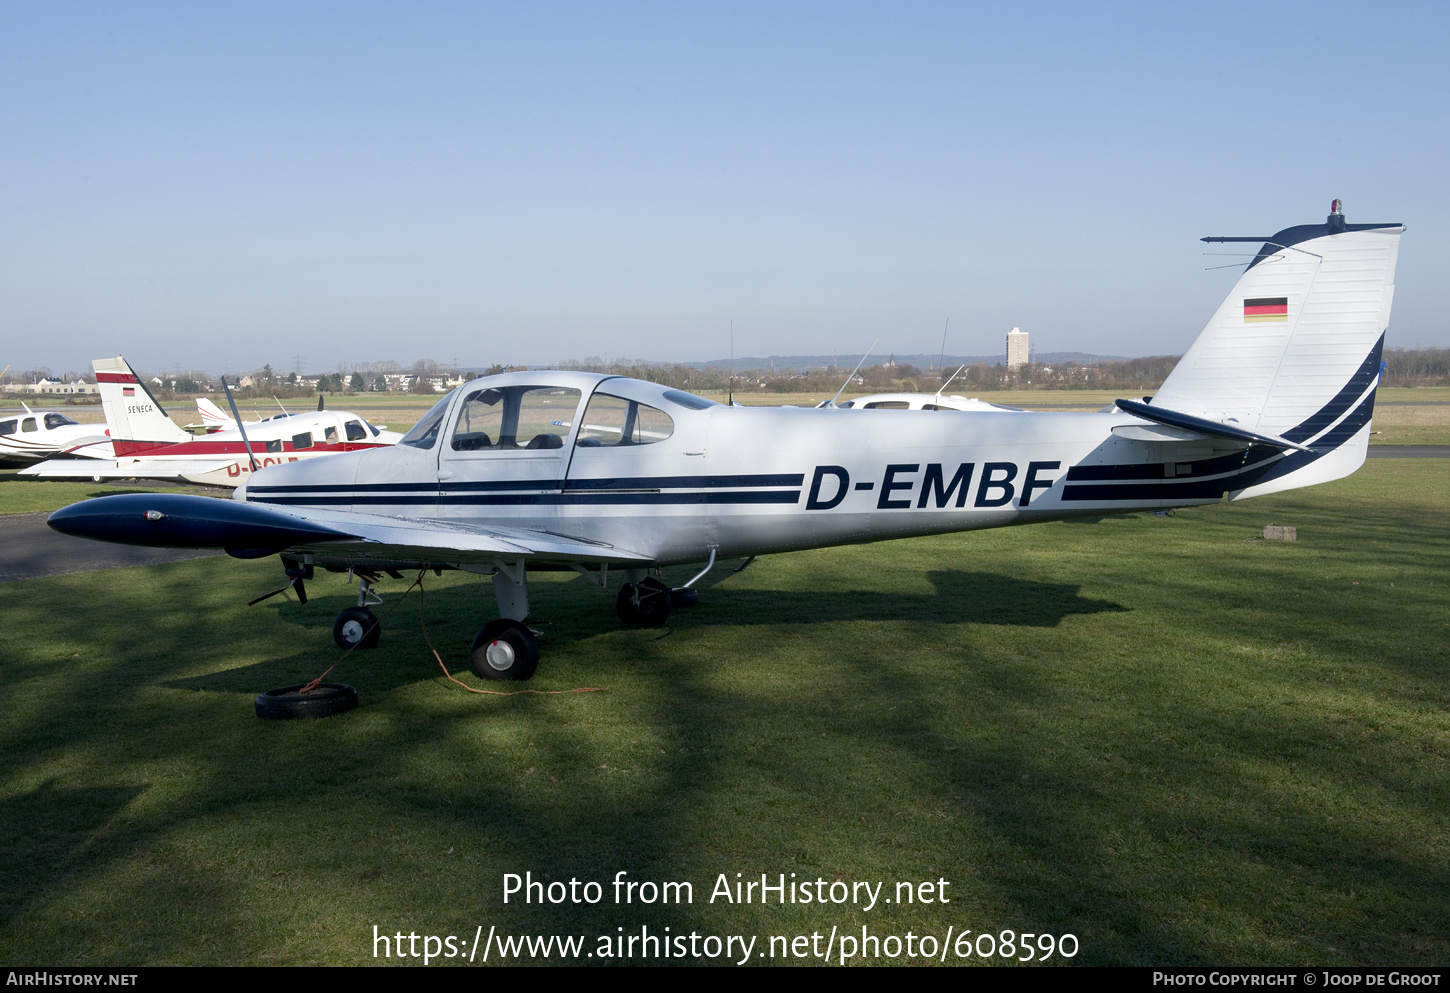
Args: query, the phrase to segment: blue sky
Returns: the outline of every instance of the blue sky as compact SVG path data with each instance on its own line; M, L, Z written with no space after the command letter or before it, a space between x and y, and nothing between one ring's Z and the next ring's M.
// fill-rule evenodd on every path
M1030 331L1035 348L1133 356L1182 352L1234 280L1203 234L1260 234L1321 219L1340 196L1349 220L1406 222L1389 345L1450 345L1447 35L1450 6L1437 3L1040 4L656 3L351 4L13 3L0 7L0 365L86 369L91 358L123 352L139 369L291 367L295 354L314 373L380 359L539 364L594 355L681 361L724 357L733 320L736 354L860 353L879 335L881 353L935 352L950 317L949 352L995 353L1012 325Z

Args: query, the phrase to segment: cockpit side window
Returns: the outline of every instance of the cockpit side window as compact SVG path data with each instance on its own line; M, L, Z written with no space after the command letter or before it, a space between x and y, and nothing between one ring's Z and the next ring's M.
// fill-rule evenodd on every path
M362 424L358 421L354 420L348 420L345 425L347 441L358 441L365 440L367 436Z
M27 417L22 421L21 428L22 432L34 432L38 430L37 421L35 417Z
M640 402L597 392L592 397L586 410L576 443L577 447L589 447L643 445L655 443L668 439L673 433L673 420L663 411Z
M451 392L431 408L398 443L424 450L433 448L437 440L440 428L452 399Z
M503 451L560 449L572 425L581 395L579 390L571 388L522 386L477 389L466 396L454 427L450 446L456 451Z

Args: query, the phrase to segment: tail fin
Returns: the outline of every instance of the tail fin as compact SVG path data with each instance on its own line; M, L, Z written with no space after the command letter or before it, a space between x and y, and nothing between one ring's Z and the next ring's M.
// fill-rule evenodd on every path
M236 427L236 422L209 399L204 397L198 397L195 402L204 426L209 433L221 430L232 429Z
M1337 200L1326 223L1291 227L1267 238L1208 238L1204 241L1264 242L1258 253L1215 314L1153 398L1151 406L1221 422L1304 445L1312 451L1294 452L1263 466L1254 484L1231 494L1234 499L1323 482L1353 473L1366 457L1373 402L1393 294L1394 275L1402 224L1346 224Z
M92 364L99 388L109 430L117 455L132 454L122 450L126 442L146 442L170 444L190 440L190 436L170 419L165 410L136 375L123 358L95 359Z

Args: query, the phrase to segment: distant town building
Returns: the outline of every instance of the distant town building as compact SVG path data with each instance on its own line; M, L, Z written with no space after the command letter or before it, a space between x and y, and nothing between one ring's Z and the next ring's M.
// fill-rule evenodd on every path
M98 394L98 387L83 380L76 380L71 383L66 383L62 380L41 379L37 384L27 385L20 388L24 392L34 394L52 394L77 395Z
M1029 363L1028 333L1015 327L1006 336L1007 367L1013 370Z

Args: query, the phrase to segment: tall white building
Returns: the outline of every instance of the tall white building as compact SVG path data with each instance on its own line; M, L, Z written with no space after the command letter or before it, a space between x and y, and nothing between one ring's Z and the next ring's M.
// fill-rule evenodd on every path
M1014 327L1006 336L1007 367L1014 370L1029 362L1028 333Z

